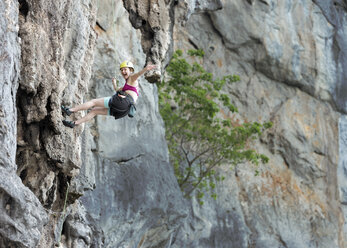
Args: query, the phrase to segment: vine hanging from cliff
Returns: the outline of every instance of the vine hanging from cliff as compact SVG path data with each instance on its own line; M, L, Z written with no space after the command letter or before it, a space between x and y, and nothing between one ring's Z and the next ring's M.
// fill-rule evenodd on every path
M271 127L271 123L262 124L255 122L251 123L237 124L226 118L220 118L218 114L222 107L232 112L237 112L237 108L230 102L230 98L222 90L224 85L239 81L239 77L235 75L229 75L216 79L202 67L201 63L195 62L191 64L186 61L181 50L177 50L167 68L167 77L159 86L159 100L160 112L164 120L171 161L179 184L186 197L190 197L193 191L202 205L202 199L207 192L213 198L217 197L214 189L217 181L224 180L224 176L217 172L217 167L223 164L228 164L232 166L245 161L249 161L256 164L269 161L266 156L246 147L250 140L259 137L264 129ZM200 50L189 50L187 54L198 59L204 57L204 52Z

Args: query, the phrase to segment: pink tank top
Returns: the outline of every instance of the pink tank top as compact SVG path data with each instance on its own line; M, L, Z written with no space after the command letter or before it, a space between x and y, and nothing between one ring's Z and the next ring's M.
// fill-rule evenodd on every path
M123 91L129 90L134 91L138 96L139 94L136 87L132 86L128 84L127 85L127 81L123 87Z

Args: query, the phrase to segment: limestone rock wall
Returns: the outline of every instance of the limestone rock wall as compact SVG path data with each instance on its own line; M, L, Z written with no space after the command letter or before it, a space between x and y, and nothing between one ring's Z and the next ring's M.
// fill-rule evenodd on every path
M189 223L178 234L183 240L178 239L173 247L181 247L188 243L192 247L345 247L346 234L345 230L344 203L346 173L342 171L345 166L345 117L339 120L347 99L341 91L343 87L339 80L345 81L344 50L346 36L342 34L345 26L346 12L343 2L323 1L271 1L223 1L223 9L204 15L192 16L184 29L177 29L174 37L176 46L181 49L202 48L206 53L205 65L217 75L230 74L238 74L241 78L241 82L225 88L238 108L240 114L224 113L233 120L260 121L272 120L274 127L265 133L260 143L255 145L259 151L270 157L270 163L260 167L261 171L260 176L254 176L254 167L247 165L238 165L232 173L225 168L220 171L229 178L217 187L219 198L215 201L207 201L202 208L193 200Z
M18 34L18 2L8 1L0 1L0 38L1 42L0 51L0 84L1 88L0 99L0 141L1 143L0 156L0 247L35 247L41 236L41 230L43 226L47 221L47 215L39 201L31 191L23 185L20 179L16 174L17 165L15 160L16 150L16 136L17 132L16 127L17 116L16 103L16 95L18 87L18 80L20 72L21 57Z
M183 247L346 247L346 146L346 69L346 5L344 0L330 1L311 0L295 1L250 0L118 1L109 0L67 1L0 0L0 84L2 88L0 102L0 200L0 247ZM254 176L254 167L247 164L238 165L232 172L226 164L219 172L228 176L226 180L216 186L217 200L206 199L202 207L194 199L188 200L183 198L169 164L163 124L158 111L156 86L140 78L140 96L135 117L118 120L103 116L73 130L64 127L61 122L65 118L60 111L61 104L74 105L93 98L112 95L111 77L115 76L123 84L117 68L121 61L132 60L137 71L149 62L158 63L159 69L145 78L151 82L161 78L173 50L177 49L203 48L206 53L204 64L216 75L235 73L241 76L241 82L225 88L239 110L239 114L222 113L236 121L271 121L275 124L254 147L271 158L269 164L260 166L260 176Z
M74 189L72 179L78 174L82 164L81 153L82 147L80 138L83 128L72 131L63 126L61 121L65 118L62 114L60 108L62 104L70 106L84 102L88 94L96 35L94 29L96 13L95 1L22 1L20 10L19 23L19 35L22 41L21 46L21 58L22 64L20 81L17 99L18 118L17 159L18 168L17 173L28 188L32 190L45 208L49 216L49 223L45 226L38 247L48 247L65 241L63 236L67 229L62 227L68 212L64 207L73 203L82 194ZM66 242L74 243L67 239ZM88 239L84 242L88 244Z
M156 86L147 82L143 77L139 79L140 89L140 95L137 105L137 112L135 117L131 119L127 117L117 120L111 117L97 117L91 131L96 134L93 138L95 148L91 151L94 157L83 169L84 176L95 182L95 189L85 193L81 200L86 209L97 223L104 235L103 247L163 247L168 244L172 234L186 214L181 194L171 168L168 162L168 155L164 133L163 123L158 112L158 103ZM114 94L111 78L116 77L120 87L125 83L119 72L119 66L122 61L129 60L134 63L136 71L142 69L146 62L146 57L141 47L141 31L134 29L129 21L129 15L121 2L107 1L99 1L98 6L98 36L93 71L94 97L104 97Z
M73 176L77 174L81 165L80 151L82 146L79 138L81 131L73 132L65 128L61 122L63 118L60 108L61 104L81 103L88 89L95 36L93 28L95 21L95 4L91 1L22 1L1 1L1 67L5 70L1 70L2 103L3 129L1 157L3 164L1 176L1 208L1 247L50 247L59 241L62 232L60 223L64 219L62 214L65 197ZM74 202L79 195L72 190L69 194L67 205Z
M168 153L164 133L163 123L158 111L157 87L140 78L140 96L137 106L137 113L134 119L125 118L116 121L109 117L101 117L97 118L93 127L98 136L94 137L95 147L93 151L95 160L85 166L84 171L85 175L95 182L96 188L82 196L81 201L103 232L105 237L103 245L107 247L170 247L175 232L187 217L187 206L179 189L171 167L168 162ZM120 86L125 83L119 74L119 64L124 60L129 60L135 63L135 70L139 70L148 62L156 63L160 66L165 66L172 48L172 27L175 22L173 13L178 13L178 22L184 21L188 13L185 5L179 5L175 6L173 1L160 1L150 4L145 1L124 1L124 4L111 1L100 1L98 5L98 33L97 50L95 56L93 80L94 86L94 97L103 97L112 94L111 78L115 76L119 81ZM153 80L153 75L147 75L146 79ZM160 68L156 74L159 78L161 73Z
M222 7L220 0L210 0L202 1L198 0L182 1L169 0L149 1L137 1L132 0L128 1L124 1L124 6L129 13L129 18L134 28L140 29L142 34L141 41L141 46L146 56L146 62L150 62L158 65L157 70L146 75L146 79L150 82L155 82L159 80L164 69L161 66L163 63L164 67L168 63L172 53L172 32L173 28L176 23L184 23L192 13L207 11L212 11Z

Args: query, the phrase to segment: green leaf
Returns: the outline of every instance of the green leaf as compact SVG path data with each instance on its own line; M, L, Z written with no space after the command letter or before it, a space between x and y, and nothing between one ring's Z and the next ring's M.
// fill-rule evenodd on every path
M201 49L197 49L199 50L188 50L188 54L191 56L195 56L202 57L205 55L204 51Z

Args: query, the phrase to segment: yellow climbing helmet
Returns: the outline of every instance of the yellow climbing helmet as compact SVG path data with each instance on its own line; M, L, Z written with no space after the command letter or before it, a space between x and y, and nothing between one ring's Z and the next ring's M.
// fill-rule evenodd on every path
M129 68L133 70L131 71L134 71L134 67L132 62L128 61L125 61L120 64L120 69L128 67Z

